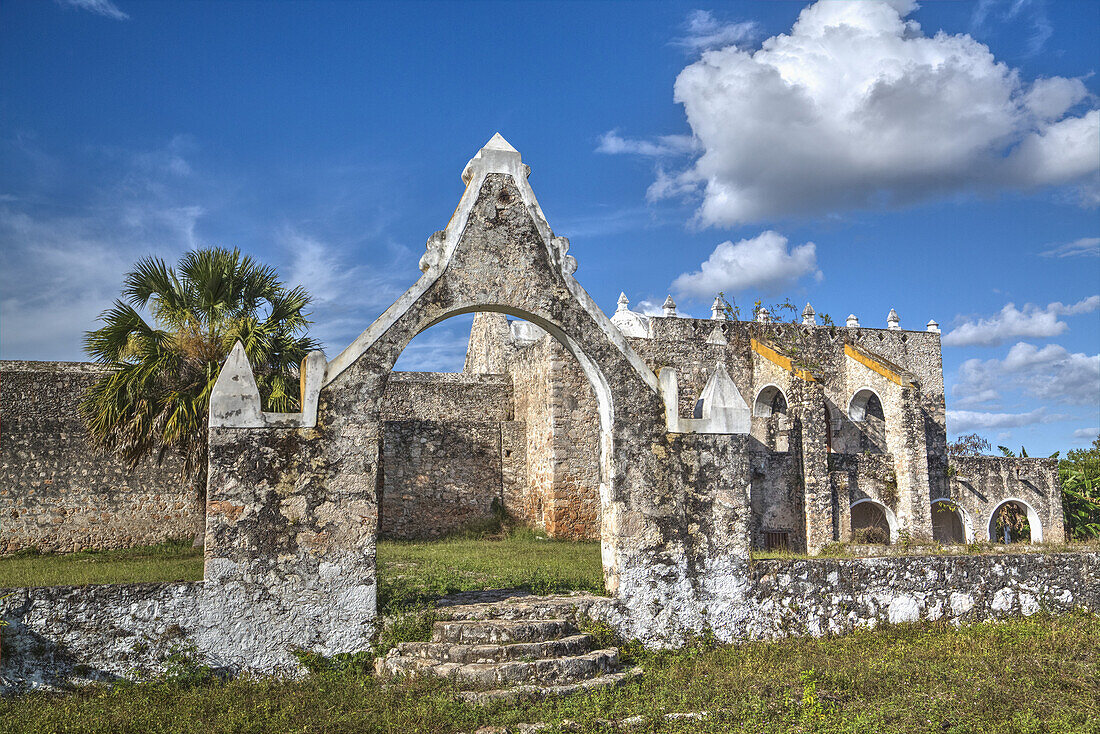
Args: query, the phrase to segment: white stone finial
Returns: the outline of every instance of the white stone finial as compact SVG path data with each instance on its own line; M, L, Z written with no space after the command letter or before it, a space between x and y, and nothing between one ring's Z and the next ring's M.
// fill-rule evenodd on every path
M489 150L504 151L514 153L519 153L514 147L509 144L507 140L503 138L499 132L496 132L482 149Z
M260 427L265 424L257 385L242 342L238 340L231 351L221 369L211 393L209 411L209 424L213 427Z
M816 313L810 303L807 303L802 313L802 324L805 326L817 326L816 317Z
M711 308L712 316L711 315L712 320L727 320L727 316L725 310L725 305L721 297L716 296Z
M755 320L760 323L770 323L771 319L770 314L767 308L761 305L756 311Z
M887 328L890 330L900 330L900 319L895 309L891 307L887 320Z
M621 292L617 302L617 306L616 313L629 310L629 300L625 294L625 292Z
M860 325L857 317L853 314L849 314L846 321L846 327L851 328L858 328Z
M938 323L934 320L930 319L927 324L926 328L928 332L940 333L940 327Z
M677 316L676 305L671 295L669 293L663 305L663 315L666 317L673 317Z
M505 173L513 176L516 182L529 175L530 170L522 161L520 153L503 138L500 134L496 133L492 137L467 164L462 175L462 180L468 186L478 173Z

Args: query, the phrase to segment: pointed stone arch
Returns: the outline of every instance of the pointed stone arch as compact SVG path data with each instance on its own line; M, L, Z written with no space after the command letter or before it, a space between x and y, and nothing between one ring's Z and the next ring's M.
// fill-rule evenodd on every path
M454 315L482 311L498 312L529 321L551 334L577 359L596 393L601 425L601 535L605 585L614 598L612 621L624 635L665 641L709 626L722 636L733 637L735 621L708 618L708 608L727 604L744 591L748 560L748 463L745 439L732 417L750 413L742 398L723 392L712 400L716 415L687 435L665 419L667 396L659 381L575 279L576 261L568 254L569 240L553 234L527 181L529 170L518 153L497 134L468 164L463 174L466 190L446 228L429 237L419 280L343 351L326 364L308 363L303 370L304 413L284 416L265 413L227 420L212 412L206 552L207 592L225 608L239 608L242 589L267 605L239 612L266 635L250 650L237 644L233 654L240 658L293 645L328 654L359 649L369 638L376 615L375 549L381 398L394 363L416 334ZM250 381L229 373L248 369L247 360L228 371L211 405L250 405L248 398L231 394ZM723 390L733 384L720 365L714 378Z

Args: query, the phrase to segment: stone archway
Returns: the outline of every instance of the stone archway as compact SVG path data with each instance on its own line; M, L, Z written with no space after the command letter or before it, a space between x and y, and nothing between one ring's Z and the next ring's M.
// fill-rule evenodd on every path
M328 654L361 648L370 637L376 614L375 541L381 398L393 364L414 335L453 315L492 310L530 321L556 337L579 362L598 399L601 429L601 538L605 585L615 599L608 617L625 635L664 642L708 626L722 637L733 638L738 621L718 614L747 588L749 470L745 435L710 432L709 423L691 434L669 431L662 385L573 276L577 263L568 253L569 241L553 234L530 187L520 155L497 134L470 162L462 176L467 188L446 229L429 237L419 280L341 353L328 362L313 355L303 368L303 413L290 416L259 413L254 381L242 352L227 361L211 399L211 436L205 576L212 596L228 609L242 606L232 595L244 590L263 603L239 611L266 634L253 645L266 650L290 644Z

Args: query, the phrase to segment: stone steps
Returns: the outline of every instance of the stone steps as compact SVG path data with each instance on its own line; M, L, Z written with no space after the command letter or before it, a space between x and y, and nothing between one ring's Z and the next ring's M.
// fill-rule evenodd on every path
M561 638L539 642L526 642L506 644L456 644L437 642L411 642L399 643L396 648L401 657L430 659L439 662L464 663L477 663L498 662L510 660L527 660L573 656L591 651L593 642L591 635L577 634Z
M535 620L506 620L470 619L437 622L434 626L431 641L435 643L456 643L468 645L526 643L552 640L578 633L575 625L563 619Z
M620 684L641 671L620 671L618 649L595 649L593 636L579 632L575 621L586 612L595 598L581 597L527 597L523 599L441 606L439 613L444 619L434 624L430 642L402 642L374 664L380 676L435 676L452 681L463 699L473 702L543 698Z

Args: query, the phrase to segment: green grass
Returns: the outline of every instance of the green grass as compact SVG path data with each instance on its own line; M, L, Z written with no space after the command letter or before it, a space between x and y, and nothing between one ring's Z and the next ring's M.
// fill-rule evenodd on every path
M675 652L633 652L647 673L639 680L618 689L530 704L477 707L456 701L446 681L422 681L385 685L363 673L363 666L330 669L295 682L242 678L225 682L180 670L173 678L146 683L96 687L62 695L34 694L0 700L0 728L11 733L105 731L147 734L166 732L471 732L482 726L548 721L556 732L564 719L578 722L583 732L609 731L599 720L648 717L640 731L685 732L743 732L820 734L850 732L982 734L1079 733L1100 732L1100 616L1077 613L1058 617L1036 617L955 629L943 624L902 625L833 638L811 638L718 647L699 646ZM710 711L710 719L666 722L664 713Z
M201 580L203 571L202 549L192 548L192 539L170 541L153 546L124 549L89 551L66 554L42 554L32 551L26 551L0 558L0 588L42 586Z
M380 541L377 547L380 611L384 615L422 606L448 593L493 588L525 588L542 595L571 590L580 590L604 594L600 546L599 542L571 542L546 539L526 530L516 529L496 540L473 537L456 537L435 541Z
M491 588L525 588L540 594L577 590L604 593L599 542L552 541L520 528L491 539L475 536L461 536L433 541L379 541L377 548L380 612L389 614L423 606L448 593ZM202 578L202 550L191 548L191 541L174 541L150 547L53 555L28 552L0 558L0 588L35 586L198 580Z

